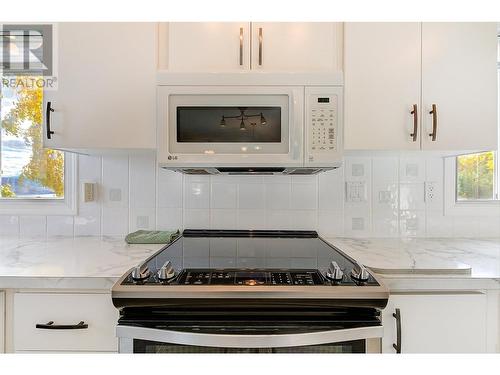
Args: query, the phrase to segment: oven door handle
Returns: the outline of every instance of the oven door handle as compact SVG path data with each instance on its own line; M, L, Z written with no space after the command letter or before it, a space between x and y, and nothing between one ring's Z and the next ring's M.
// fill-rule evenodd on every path
M378 326L324 331L292 334L263 335L259 334L210 334L168 330L130 326L119 325L116 329L117 336L121 339L135 339L153 341L164 343L208 347L231 348L268 348L291 347L326 344L357 340L376 338L381 338L383 335L383 326Z

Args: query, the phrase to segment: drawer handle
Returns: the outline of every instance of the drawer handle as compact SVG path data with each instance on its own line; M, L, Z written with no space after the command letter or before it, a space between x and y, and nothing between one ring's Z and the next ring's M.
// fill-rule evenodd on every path
M49 323L43 324L36 324L36 328L39 329L45 329L62 330L83 329L87 329L89 325L83 322L85 321L81 321L77 324L71 325L60 325L54 324L53 320L48 322Z

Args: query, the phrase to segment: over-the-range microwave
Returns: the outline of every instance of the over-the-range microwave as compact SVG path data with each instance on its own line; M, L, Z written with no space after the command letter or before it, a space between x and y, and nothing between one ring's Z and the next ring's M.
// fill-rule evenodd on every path
M343 143L343 90L340 86L217 86L158 86L158 159L160 167L189 174L312 174L339 167L342 159Z

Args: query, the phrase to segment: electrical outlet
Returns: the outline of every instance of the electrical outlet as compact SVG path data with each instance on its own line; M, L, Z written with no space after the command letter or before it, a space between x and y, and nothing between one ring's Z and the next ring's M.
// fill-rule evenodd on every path
M425 182L425 196L424 198L426 203L431 203L435 200L436 196L436 183L434 182Z

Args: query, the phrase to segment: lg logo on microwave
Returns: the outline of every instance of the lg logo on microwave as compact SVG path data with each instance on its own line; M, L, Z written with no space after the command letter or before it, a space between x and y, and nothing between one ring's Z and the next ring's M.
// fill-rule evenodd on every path
M178 156L170 155L168 155L167 159L170 160L178 160Z

